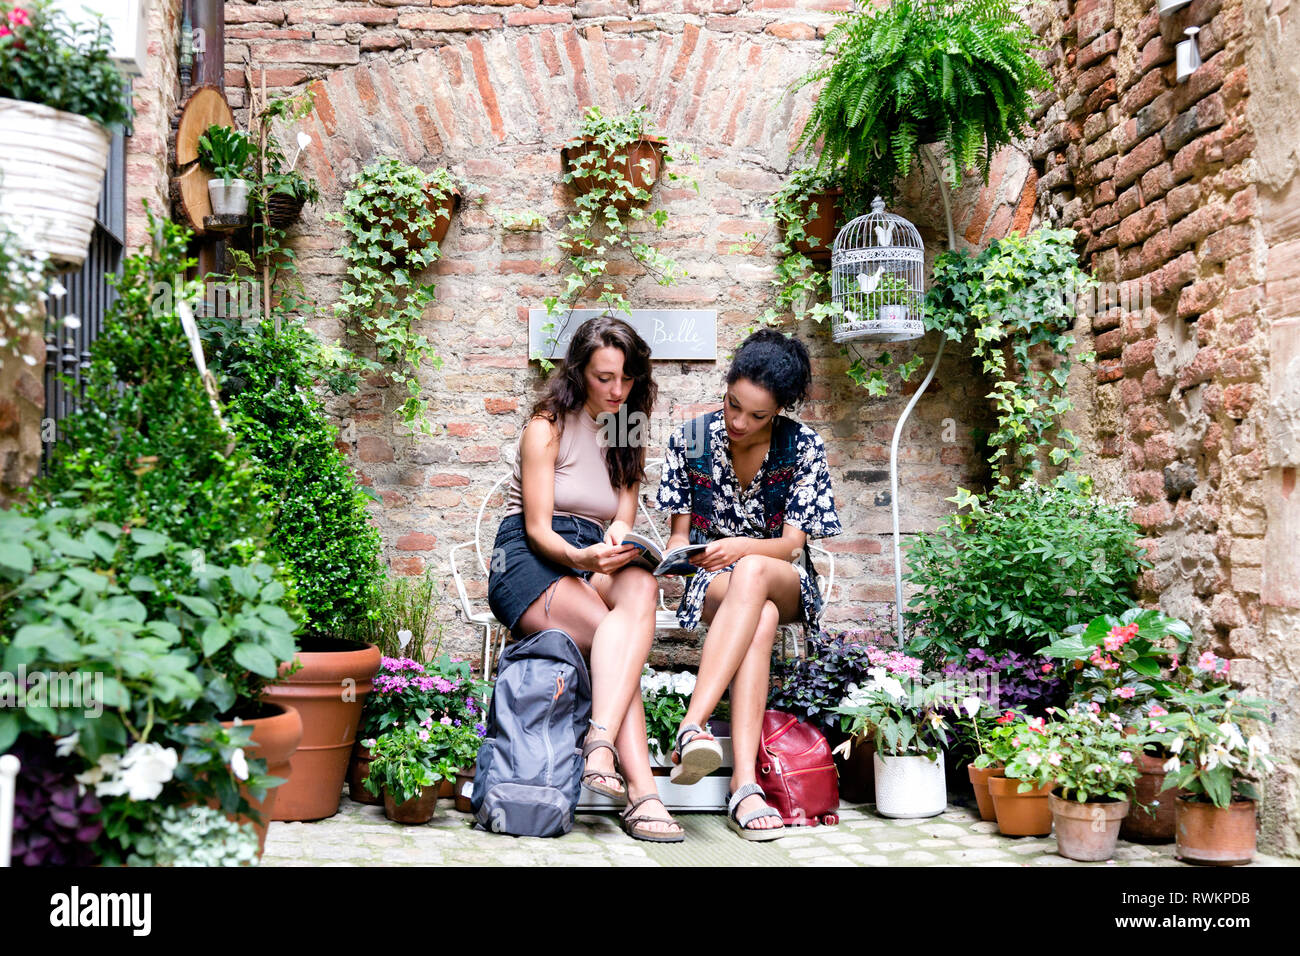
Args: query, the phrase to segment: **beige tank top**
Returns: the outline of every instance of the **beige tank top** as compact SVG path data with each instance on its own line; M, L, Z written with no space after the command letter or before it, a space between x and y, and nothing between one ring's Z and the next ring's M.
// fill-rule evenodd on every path
M582 408L566 415L555 464L554 514L574 515L594 521L603 525L613 520L617 512L618 496L609 479L605 458L606 449L599 442L601 425ZM509 485L507 515L522 513L521 455L517 446L513 473Z

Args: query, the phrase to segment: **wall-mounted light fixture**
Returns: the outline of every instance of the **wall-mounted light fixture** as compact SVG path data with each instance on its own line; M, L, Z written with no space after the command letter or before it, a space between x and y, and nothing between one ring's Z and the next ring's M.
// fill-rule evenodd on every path
M59 8L78 24L93 25L95 16L103 17L110 31L112 40L112 57L124 74L141 77L147 58L147 29L150 0L55 0L55 6Z
M1176 44L1176 80L1180 83L1184 82L1201 66L1201 59L1195 35L1199 32L1199 27L1191 26L1184 31L1188 38Z
M1192 0L1157 0L1158 16L1165 16L1189 4Z

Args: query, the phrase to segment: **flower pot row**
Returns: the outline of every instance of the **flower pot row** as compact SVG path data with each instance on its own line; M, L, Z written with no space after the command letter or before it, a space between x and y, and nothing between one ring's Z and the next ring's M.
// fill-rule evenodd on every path
M432 817L434 811L431 805L426 818L419 820L399 819L387 810L391 801L386 790L380 795L372 794L365 785L373 753L358 740L354 746L347 776L349 796L353 801L364 805L385 806L387 816L397 822L410 822L423 823ZM465 813L473 812L470 805L475 769L472 765L469 769L458 770L454 779L444 777L436 786L424 788L433 794L433 799L452 799L457 811ZM404 806L414 801L407 801L397 806ZM424 800L427 793L416 799Z
M1143 796L1153 803L1158 801L1144 791L1159 794L1160 774L1150 774L1158 779L1144 783L1134 799L1083 802L1061 799L1049 785L1021 790L1022 782L1002 775L1002 768L971 768L967 769L983 820L997 822L1000 833L1010 836L1044 836L1055 832L1060 854L1068 858L1083 861L1102 861L1112 858L1120 835L1127 837L1132 827L1145 837L1163 838L1165 818L1171 819L1169 838L1176 840L1176 857L1187 862L1214 865L1239 865L1251 862L1256 850L1256 802L1236 799L1225 809L1176 793L1159 802L1153 815L1138 806Z

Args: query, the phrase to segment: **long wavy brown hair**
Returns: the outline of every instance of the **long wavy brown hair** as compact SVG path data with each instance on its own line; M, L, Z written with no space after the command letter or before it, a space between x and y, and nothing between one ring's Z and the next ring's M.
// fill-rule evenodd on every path
M647 434L649 421L657 396L657 387L652 379L649 346L628 322L607 315L592 317L577 328L570 342L564 361L548 379L528 418L540 416L555 424L562 434L566 415L583 407L588 397L584 378L586 367L594 351L603 347L618 348L624 356L624 371L635 381L624 404L630 422L639 411L643 425L640 429L614 429L620 443L630 434ZM646 449L643 444L612 444L607 448L606 463L611 485L616 489L642 483L646 478L644 468Z

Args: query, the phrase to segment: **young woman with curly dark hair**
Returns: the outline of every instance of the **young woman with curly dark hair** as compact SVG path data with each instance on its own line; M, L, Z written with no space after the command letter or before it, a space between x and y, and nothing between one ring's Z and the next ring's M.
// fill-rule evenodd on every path
M770 660L778 624L804 619L814 631L819 625L821 598L806 543L810 538L840 534L823 441L814 430L779 413L797 406L806 396L812 371L804 343L767 328L754 333L739 347L729 371L722 409L687 422L670 440L658 493L658 508L672 513L669 550L692 542L709 546L694 562L700 569L689 582L677 614L682 627L693 628L702 620L709 625L693 695L679 731L672 778L681 785L694 783L721 765L721 746L702 728L729 685L731 690L731 725L734 761L727 823L746 840L770 840L783 834L781 817L765 803L754 776L768 688Z
M510 502L495 541L488 597L493 614L518 637L551 627L567 632L589 660L592 683L592 725L584 750L583 787L630 802L623 816L624 829L635 838L663 842L680 842L685 834L659 801L649 762L640 677L653 639L658 586L648 570L627 566L638 550L621 542L635 520L638 490L644 478L645 447L619 434L603 416L645 421L653 410L657 391L651 377L649 348L631 326L615 317L599 316L584 322L575 332L562 366L552 374L521 436L508 498Z

